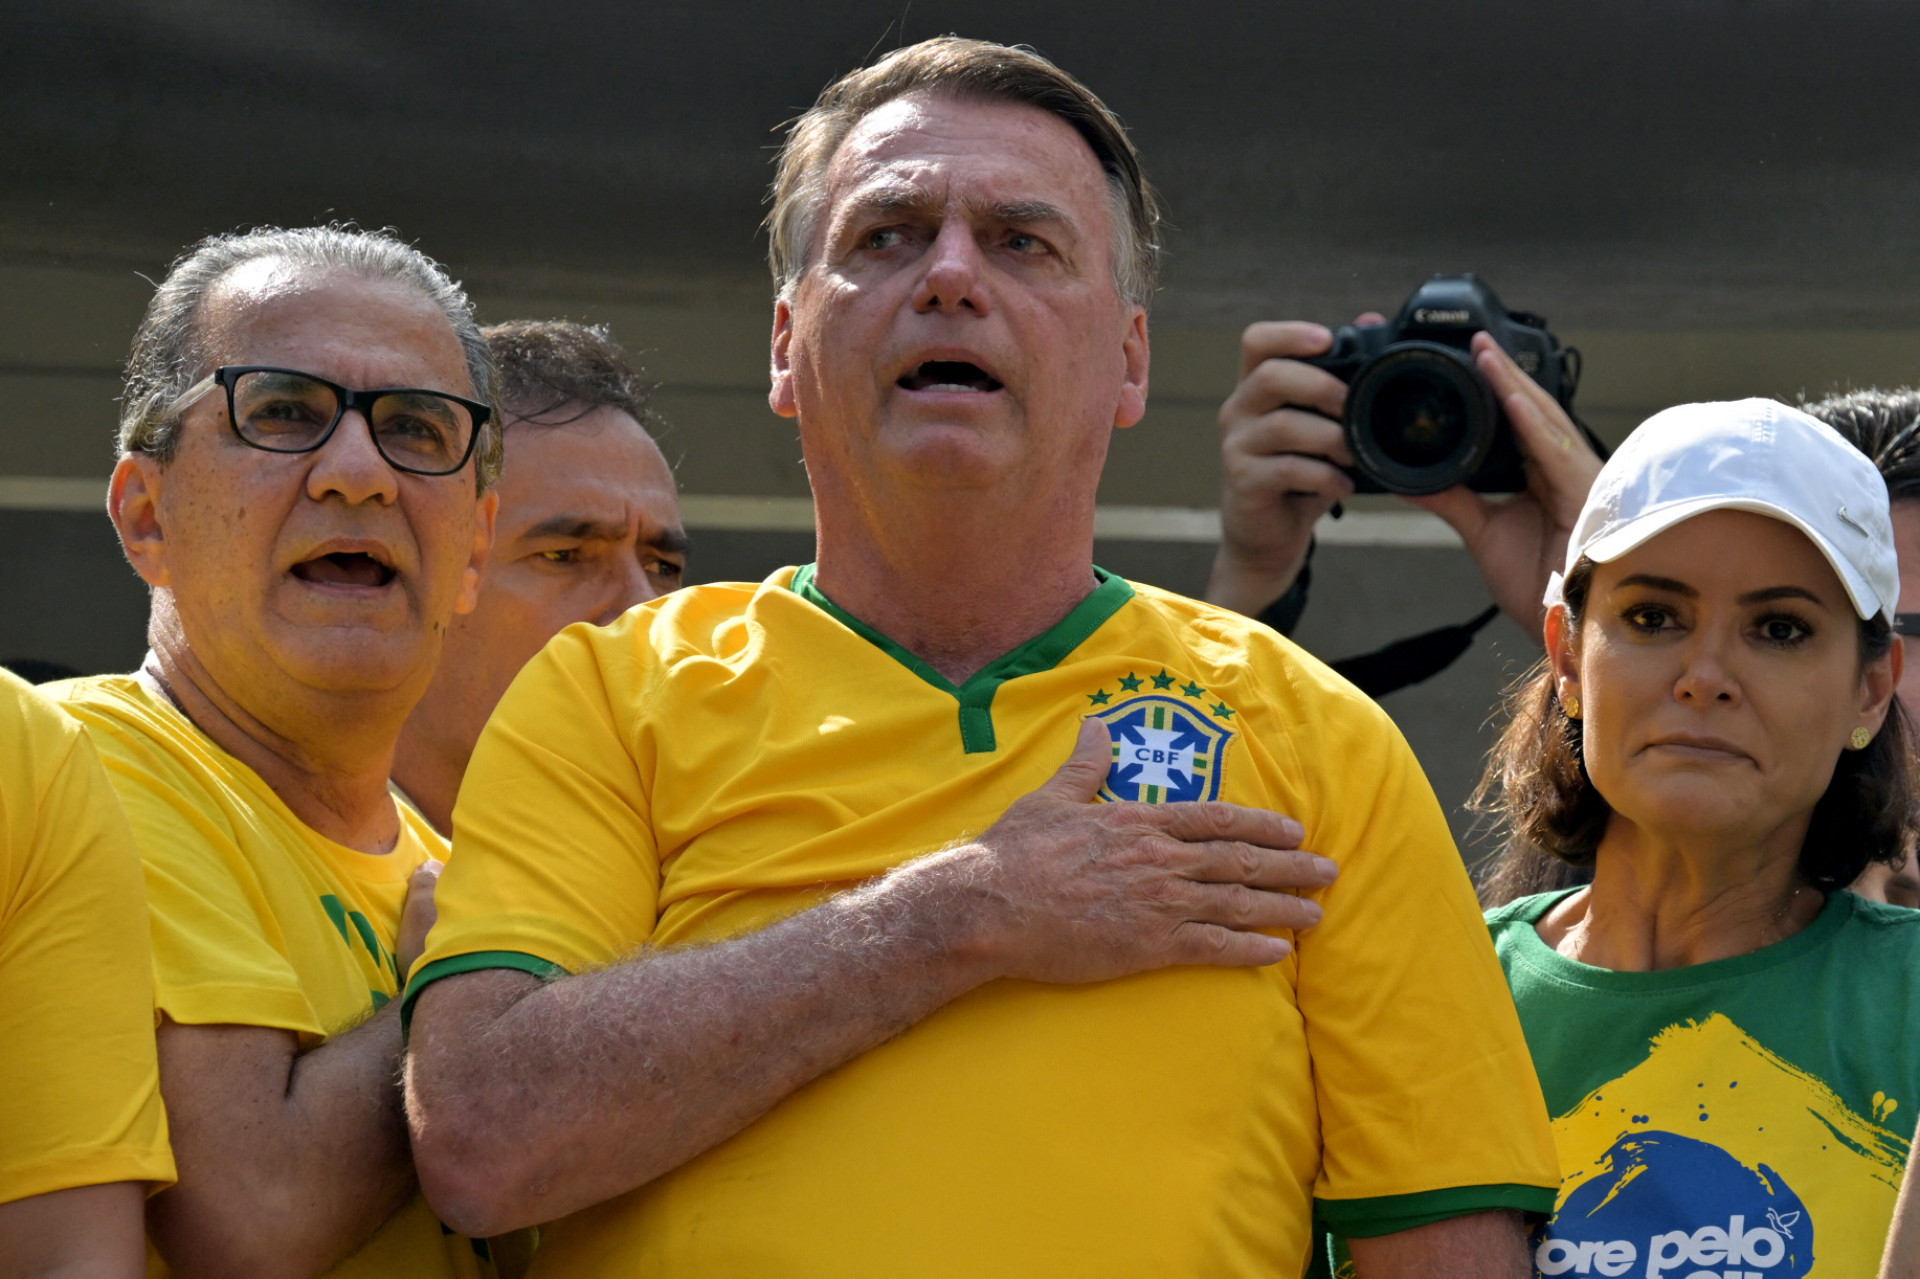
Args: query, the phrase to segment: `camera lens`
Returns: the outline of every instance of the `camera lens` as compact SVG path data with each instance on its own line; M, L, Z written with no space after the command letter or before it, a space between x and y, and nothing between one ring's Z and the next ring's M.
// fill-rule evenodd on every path
M1414 494L1433 493L1466 481L1483 462L1494 440L1496 412L1491 393L1465 353L1433 342L1410 342L1392 345L1356 375L1348 394L1347 437L1358 466L1389 491Z

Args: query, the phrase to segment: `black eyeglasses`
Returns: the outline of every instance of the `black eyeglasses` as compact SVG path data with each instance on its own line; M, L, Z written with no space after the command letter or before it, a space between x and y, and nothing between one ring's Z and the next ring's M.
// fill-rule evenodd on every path
M1904 637L1913 637L1920 638L1920 613L1895 613L1892 629L1895 633Z
M439 391L411 388L352 390L302 371L268 366L221 366L211 378L225 389L230 426L243 443L266 451L293 454L316 451L328 441L349 408L364 413L377 452L396 469L427 476L449 475L463 468L491 411L489 406Z

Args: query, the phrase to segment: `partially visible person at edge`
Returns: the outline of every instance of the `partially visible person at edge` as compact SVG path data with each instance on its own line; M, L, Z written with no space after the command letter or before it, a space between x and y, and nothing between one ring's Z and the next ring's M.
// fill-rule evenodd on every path
M783 147L770 222L776 280L771 404L797 421L818 507L818 563L750 585L697 586L554 639L514 682L480 740L456 813L457 842L427 954L410 984L409 1101L423 1186L451 1223L479 1233L544 1221L536 1275L1300 1274L1315 1210L1348 1229L1364 1276L1524 1274L1523 1213L1550 1208L1557 1169L1533 1071L1462 865L1419 766L1380 709L1262 626L1098 571L1091 562L1096 489L1111 434L1144 416L1156 211L1124 129L1089 90L1030 51L949 37L903 49L829 87ZM1327 883L1303 848L1339 865L1320 907L1275 890Z
M1902 1183L1895 1211L1895 1219L1889 1233L1878 1279L1920 1279L1920 1179L1915 1176L1912 1160ZM1920 1131L1916 1131L1915 1140L1920 1142Z
M1831 426L1872 461L1887 486L1895 547L1900 565L1901 600L1920 601L1920 389L1867 389L1840 393L1800 406L1803 412ZM1592 867L1575 865L1529 844L1504 847L1482 874L1482 900L1495 907L1522 896L1575 886L1589 880ZM1920 872L1910 849L1901 859L1871 862L1849 889L1863 898L1920 908ZM1896 614L1893 625L1901 638L1906 663L1898 692L1903 708L1920 707L1920 616Z
M1303 360L1327 352L1334 334L1319 323L1255 322L1241 337L1241 379L1221 407L1222 536L1206 589L1205 599L1291 634L1307 603L1314 529L1318 520L1355 490L1348 470L1355 464L1341 425L1348 388L1338 377ZM1473 360L1510 420L1525 463L1528 488L1510 498L1489 499L1462 486L1435 494L1401 499L1442 518L1459 534L1499 608L1529 635L1539 634L1543 612L1539 602L1546 580L1563 555L1569 531L1601 462L1587 439L1556 400L1538 385L1484 332L1473 338ZM1367 692L1378 697L1432 673L1434 658L1381 662L1372 656L1335 663ZM1436 659L1443 667L1471 637L1471 628L1447 628L1462 633ZM1384 323L1384 316L1370 312L1357 318L1359 324ZM1338 582L1322 578L1321 589L1341 589Z
M135 1279L145 1272L143 1210L147 1195L174 1182L153 1037L152 967L139 857L125 819L85 733L15 676L0 672L0 1275Z
M1908 726L1895 695L1905 664L1891 626L1900 585L1886 488L1872 463L1827 424L1769 400L1679 406L1643 423L1601 471L1571 536L1563 575L1549 584L1544 664L1514 695L1480 795L1513 842L1593 869L1593 883L1516 899L1488 913L1553 1118L1563 1177L1556 1218L1533 1240L1539 1273L1763 1273L1872 1274L1888 1229L1920 1089L1920 916L1845 891L1869 864L1903 857L1917 797Z
M1874 462L1888 488L1895 548L1901 568L1899 598L1920 609L1920 389L1904 388L1892 391L1869 389L1836 394L1803 407L1805 411L1835 428ZM1920 875L1910 841L1900 860L1871 863L1850 888L1857 895L1911 908L1920 908ZM1911 708L1920 707L1920 614L1898 613L1893 621L1905 655L1905 669L1898 689L1900 705L1911 715Z
M475 743L498 701L522 666L555 634L574 622L606 624L633 606L679 587L688 551L672 471L649 432L648 386L605 330L572 322L516 320L482 329L494 363L504 420L504 468L497 486L496 535L474 610L454 618L433 680L402 731L394 761L394 786L443 834L450 834L455 799Z
M224 1276L434 1276L474 1272L475 1246L445 1233L418 1193L398 1086L400 981L425 939L444 841L388 793L390 762L404 720L429 683L452 617L472 606L491 535L500 452L487 351L462 292L433 261L388 234L325 227L216 235L186 251L158 287L132 345L109 509L127 556L151 589L150 652L139 672L54 685L65 708L87 726L126 811L145 864L156 970L159 1066L180 1181L149 1201L147 1223L158 1272Z

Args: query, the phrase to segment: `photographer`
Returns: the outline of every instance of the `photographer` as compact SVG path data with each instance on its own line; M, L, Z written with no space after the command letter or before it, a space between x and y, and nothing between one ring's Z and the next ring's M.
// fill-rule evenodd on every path
M1355 465L1341 425L1349 388L1338 376L1302 361L1330 351L1335 335L1322 325L1303 322L1258 322L1242 335L1242 379L1222 406L1223 536L1205 596L1208 601L1263 620L1284 633L1291 630L1305 607L1315 521L1355 490L1346 469ZM1491 500L1463 486L1403 500L1436 514L1455 529L1478 565L1498 606L1532 636L1541 633L1541 595L1549 571L1562 557L1571 525L1601 464L1593 447L1558 402L1515 364L1485 332L1472 339L1473 361L1513 425L1525 466L1527 489L1508 498ZM1433 675L1464 648L1468 632L1451 652L1435 661L1334 663L1366 692L1378 696ZM1355 324L1382 325L1384 316L1368 312Z

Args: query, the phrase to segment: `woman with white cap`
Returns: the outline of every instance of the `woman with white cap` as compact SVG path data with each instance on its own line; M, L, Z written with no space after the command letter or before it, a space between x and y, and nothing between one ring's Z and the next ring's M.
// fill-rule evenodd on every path
M1564 1178L1556 1217L1535 1238L1535 1265L1542 1275L1807 1276L1872 1274L1888 1227L1920 1097L1920 913L1864 901L1843 890L1870 861L1898 858L1917 795L1907 728L1894 694L1903 659L1890 627L1899 592L1886 489L1872 463L1825 424L1769 400L1680 406L1646 421L1602 469L1570 538L1565 569L1547 588L1546 662L1516 696L1485 787L1514 845L1593 867L1592 884L1523 898L1488 915L1554 1120Z

